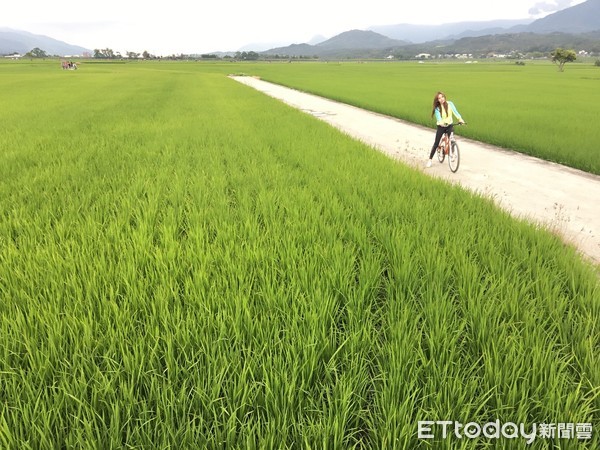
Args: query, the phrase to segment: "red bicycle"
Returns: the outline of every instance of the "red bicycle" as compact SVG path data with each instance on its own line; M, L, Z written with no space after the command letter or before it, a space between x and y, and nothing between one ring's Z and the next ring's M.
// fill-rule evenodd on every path
M448 162L450 170L454 173L458 170L460 163L460 152L459 147L455 139L453 131L450 133L444 133L441 138L440 143L437 149L437 153L439 162L443 163L447 155L448 157ZM465 123L459 123L458 125L467 124Z

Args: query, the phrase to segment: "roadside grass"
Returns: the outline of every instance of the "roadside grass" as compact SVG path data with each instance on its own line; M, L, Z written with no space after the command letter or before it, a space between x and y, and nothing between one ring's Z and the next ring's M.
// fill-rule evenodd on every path
M600 302L598 272L553 235L496 209L492 202L414 171L310 117L224 77L216 65L158 64L101 66L67 74L43 66L25 82L18 71L0 105L0 447L10 449L97 448L497 448L597 448L598 434L585 443L572 439L539 440L527 447L522 440L417 439L418 420L536 423L599 423Z
M559 73L554 65L540 62L517 66L511 62L467 64L463 62L448 63L428 62L420 65L415 62L323 63L255 64L245 70L264 79L427 126L435 127L430 115L433 98L438 90L444 91L470 125L459 132L465 136L600 175L600 153L596 144L600 139L600 129L596 126L589 105L600 103L600 94L595 86L600 78L598 68L590 64L570 64L563 73Z

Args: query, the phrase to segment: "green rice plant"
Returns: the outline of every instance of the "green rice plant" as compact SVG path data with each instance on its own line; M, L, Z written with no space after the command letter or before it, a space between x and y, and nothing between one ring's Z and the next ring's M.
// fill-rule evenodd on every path
M600 102L600 95L595 87L598 80L597 70L589 64L575 64L563 73L557 73L550 63L538 63L520 67L506 63L481 63L476 64L433 62L419 65L415 62L358 64L344 63L265 64L252 66L252 72L267 80L431 127L436 126L430 116L433 98L437 91L442 90L454 102L470 125L459 132L465 136L594 173L600 175L600 153L597 148L600 132L595 125L590 105Z
M594 448L598 446L600 317L598 272L555 236L497 210L489 200L424 176L312 118L225 77L219 65L158 62L116 65L91 64L68 74L48 63L8 65L1 111L0 159L0 447L10 449L107 448L549 448ZM492 421L594 424L591 439L538 439L529 446L521 439L420 439L416 431L421 420Z

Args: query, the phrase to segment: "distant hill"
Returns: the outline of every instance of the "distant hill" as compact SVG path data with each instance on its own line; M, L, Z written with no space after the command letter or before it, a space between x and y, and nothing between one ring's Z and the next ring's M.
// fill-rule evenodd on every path
M463 37L472 37L505 32L512 27L519 25L529 25L534 19L525 19L521 20L515 20L475 21L466 22L448 23L437 25L424 25L404 24L373 26L368 29L394 39L406 40L412 43L419 43Z
M85 52L92 53L92 51L83 47L69 44L46 36L33 34L25 31L15 30L8 28L0 28L0 55L8 55L16 52L22 55L36 48L43 50L49 55L67 56L72 55L81 55Z
M543 18L535 20L530 19L516 20L501 20L477 22L464 22L436 25L414 25L404 24L370 27L370 29L391 38L408 40L415 43L420 43L438 40L452 40L467 37L474 37L491 35L521 33L551 33L558 32L570 34L579 34L600 30L600 0L589 0L583 3L558 11Z
M342 33L316 45L299 44L262 51L264 55L309 56L335 58L381 58L391 54L401 57L410 57L420 53L473 53L484 54L492 52L507 53L512 51L529 52L547 52L559 47L583 49L594 52L600 52L600 0L589 0L578 5L559 11L537 20L502 20L479 22L465 22L437 25L412 25L406 24L371 27L368 31L354 30Z
M265 54L278 55L299 56L335 57L341 54L349 55L347 57L368 57L374 53L378 53L384 50L408 44L409 42L392 39L372 31L358 30L350 30L342 33L315 45L305 44L295 44L285 47L274 48L263 52Z
M282 48L286 47L290 45L306 45L304 44L289 44L289 40L287 43L274 41L269 43L255 43L247 44L239 48L237 51L248 51L261 52L272 49L278 48ZM316 45L328 39L321 35L316 35L305 43L311 45Z
M344 32L318 44L315 46L321 49L333 50L346 49L379 49L388 48L400 45L404 45L409 42L393 39L372 31L356 30L352 30L350 31Z
M526 27L526 31L538 33L557 32L561 32L575 34L590 32L600 30L600 0L589 0L585 2L557 12L537 20Z
M532 53L536 52L547 53L558 47L569 48L591 52L600 53L600 32L594 32L578 34L572 34L556 32L543 34L539 33L526 32L524 33L508 33L504 34L462 38L452 42L436 46L436 53L451 53L456 54L467 53L478 54L493 53L506 54L516 50L522 53Z

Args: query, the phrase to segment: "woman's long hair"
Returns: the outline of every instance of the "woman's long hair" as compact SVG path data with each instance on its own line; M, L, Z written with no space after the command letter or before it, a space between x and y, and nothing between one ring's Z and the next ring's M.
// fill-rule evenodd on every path
M441 105L438 99L438 95L443 95L446 100L446 102L444 102L444 108L447 116L448 112L448 102L445 93L438 91L435 96L433 102L433 107L431 115L432 118L435 114L435 110L439 108L441 114Z

